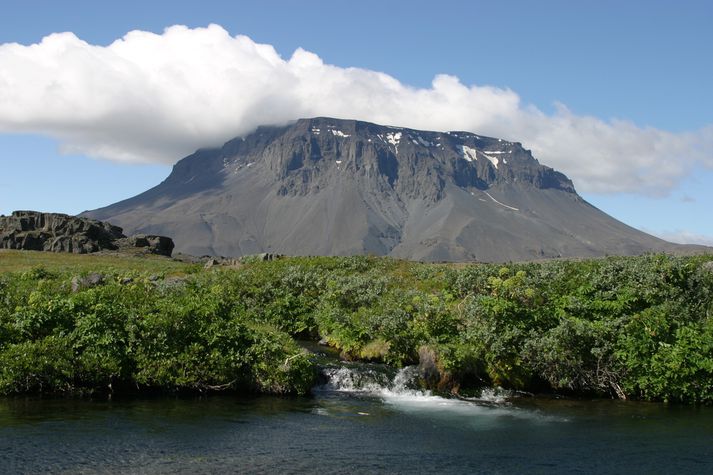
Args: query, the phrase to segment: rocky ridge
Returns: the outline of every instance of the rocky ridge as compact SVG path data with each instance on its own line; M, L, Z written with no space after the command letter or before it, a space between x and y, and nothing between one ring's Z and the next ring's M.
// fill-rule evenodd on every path
M92 219L56 213L45 213L34 211L15 211L9 216L0 216L0 249L11 249L74 253L81 254L109 251L137 249L147 253L170 256L174 247L173 241L166 236L140 234L128 237L124 235L121 227Z

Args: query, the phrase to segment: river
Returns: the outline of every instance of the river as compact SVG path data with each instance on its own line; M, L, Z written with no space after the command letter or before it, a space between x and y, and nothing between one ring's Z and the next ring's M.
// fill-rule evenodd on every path
M562 400L516 396L489 390L470 401L438 397L412 388L412 370L389 373L365 366L326 368L323 383L310 398L212 396L201 398L156 398L99 400L19 398L0 399L0 473L468 473L713 473L713 409L603 400Z

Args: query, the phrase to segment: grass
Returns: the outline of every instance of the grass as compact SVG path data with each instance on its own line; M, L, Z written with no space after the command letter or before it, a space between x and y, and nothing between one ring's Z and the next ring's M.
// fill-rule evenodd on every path
M179 275L192 273L198 270L201 266L177 261L165 257L151 255L139 256L108 254L76 254L30 251L8 250L0 249L0 273L27 271L34 268L41 267L53 271L91 272L112 271L135 271L168 275Z

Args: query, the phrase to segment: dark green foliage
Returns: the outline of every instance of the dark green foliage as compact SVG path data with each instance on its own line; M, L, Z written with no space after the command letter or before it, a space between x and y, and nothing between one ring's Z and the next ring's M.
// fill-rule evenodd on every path
M307 337L315 333L315 325L312 315L324 286L320 274L309 268L297 265L285 265L285 261L276 261L255 264L240 272L225 272L221 275L226 280L220 284L226 298L242 309L252 321L267 323L294 336Z
M56 336L49 336L40 339L5 345L0 353L0 394L35 392L58 392L71 390L74 377L74 369L71 342L68 337Z
M0 393L37 392L88 392L126 387L168 390L199 390L238 389L274 393L307 393L315 376L311 361L288 335L266 323L258 322L246 316L245 310L232 299L230 281L217 274L194 276L181 281L157 280L135 275L129 280L126 275L107 276L103 285L73 293L70 289L71 274L48 275L2 275L0 297L4 301L0 314Z
M440 371L439 388L457 390L473 384L494 384L523 390L546 389L568 393L687 402L713 402L713 271L710 257L651 256L501 265L452 265L412 263L372 257L326 258L295 258L249 263L238 269L216 269L184 276L151 278L149 273L104 270L104 284L71 292L72 272L36 268L20 273L0 275L0 393L116 390L121 387L198 391L230 389L276 393L307 393L314 379L314 362L295 344L295 339L324 339L348 358L380 361L399 366L418 363L420 354L429 355Z

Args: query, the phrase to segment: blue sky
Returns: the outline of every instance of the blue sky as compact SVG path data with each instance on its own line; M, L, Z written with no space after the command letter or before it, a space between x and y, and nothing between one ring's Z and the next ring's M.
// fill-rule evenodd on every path
M190 29L219 24L230 36L245 35L254 42L272 45L278 55L288 61L298 47L315 54L324 64L338 66L338 73L362 85L348 67L385 73L400 83L397 101L407 100L413 89L439 95L442 91L432 83L437 74L455 76L466 87L492 86L504 99L519 101L503 123L484 117L468 120L456 114L437 123L484 128L473 132L495 132L533 147L542 162L567 172L586 199L626 223L671 238L713 242L713 220L707 219L713 199L713 94L709 85L713 76L713 5L709 2L567 2L563 1L519 2L332 1L188 2L31 2L10 0L1 2L0 43L34 44L53 32L71 32L89 45L105 47L135 29L162 35L166 27L185 24ZM20 120L16 114L4 121L0 109L0 214L17 209L38 209L75 213L124 199L157 184L169 173L171 160L158 154L142 163L136 157L173 139L169 131L157 133L150 147L146 137L124 155L115 143L111 152L102 153L102 138L113 132L131 141L138 133L120 120L85 133L94 124L73 120L72 111L53 111L51 127L40 106L18 104L34 90L16 91L4 83L29 83L11 68L0 72L0 103L31 111ZM205 146L231 136L225 119L205 134ZM186 150L202 139L198 133L170 150ZM552 147L552 142L576 141L581 134L581 158L573 145ZM649 156L642 145L649 136L658 143ZM479 89L471 93L475 104L482 104L486 90ZM618 149L619 136L636 136ZM588 135L588 129L605 129L600 135ZM192 30L174 36L194 38ZM499 110L502 101L484 105ZM339 110L349 115L349 102ZM557 125L568 120L565 133ZM590 162L602 159L600 170ZM459 88L448 86L447 95ZM535 127L527 122L545 121ZM235 132L245 131L236 123ZM443 107L433 113L446 114ZM565 105L565 114L556 104Z

